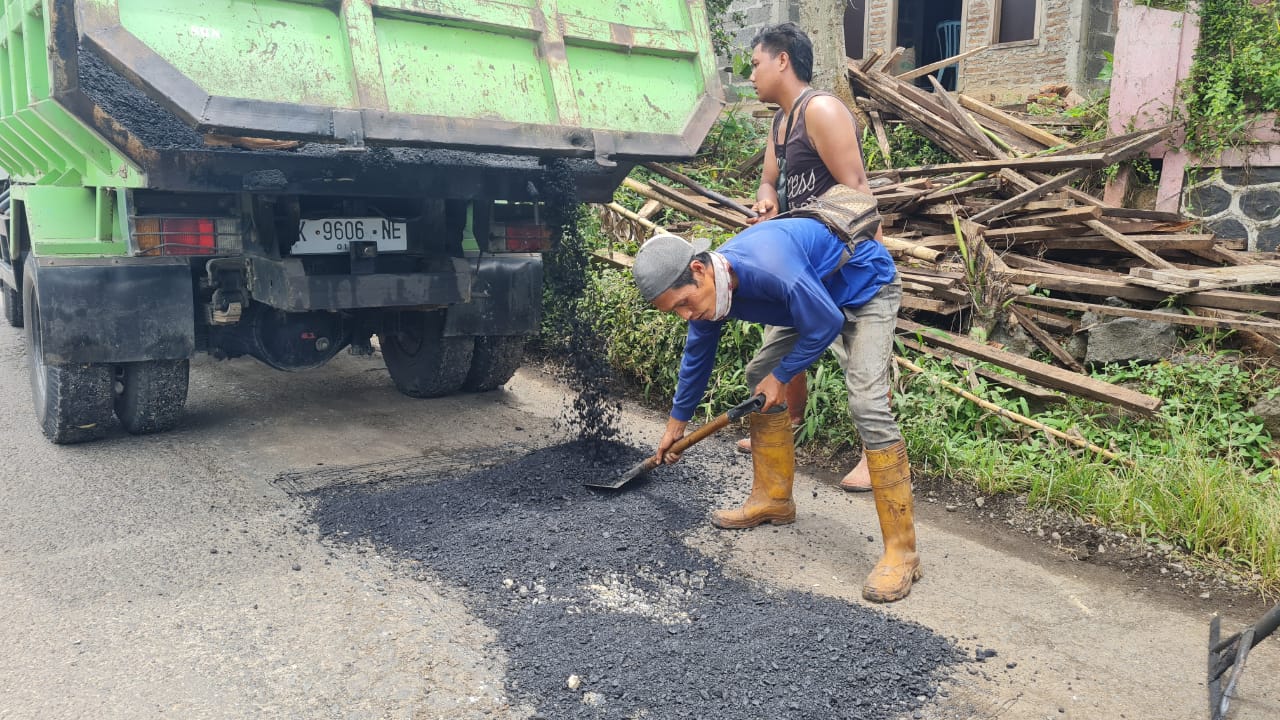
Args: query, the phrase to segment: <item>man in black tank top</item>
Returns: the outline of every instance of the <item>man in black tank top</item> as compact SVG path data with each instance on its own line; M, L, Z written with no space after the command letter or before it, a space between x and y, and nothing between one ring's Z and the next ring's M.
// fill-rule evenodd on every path
M870 194L853 115L837 97L811 88L813 56L811 41L796 25L788 23L764 29L753 41L751 80L761 101L778 103L781 109L775 117L765 152L764 169L754 208L760 216L751 223L767 221L782 211L804 205L834 185L841 184ZM859 465L840 482L846 490L873 490L885 552L863 585L863 598L879 602L890 602L906 597L921 572L916 551L910 470L903 440L887 444L876 442L865 448ZM800 372L788 385L786 395L787 406L803 408L804 385L793 393L790 385L806 376ZM856 388L849 384L851 409L855 401L889 404L885 396L865 397L867 388ZM767 327L765 345L769 345L793 329ZM892 326L889 322L884 340L891 345ZM887 358L882 371L887 377L891 361ZM901 286L895 274L891 286ZM842 365L848 365L849 357L842 357ZM875 239L883 240L878 230Z
M814 90L811 86L813 57L812 45L806 34L791 22L763 29L753 41L751 80L761 101L775 103L781 106L772 123L770 137L766 147L763 172L754 208L760 216L747 222L754 223L770 219L782 211L802 206L838 183L870 193L854 118L841 100L829 93ZM787 387L787 403L792 409L792 421L799 425L807 399L806 375L796 376ZM865 451L862 459L840 482L841 488L854 493L872 490ZM876 240L882 240L882 233L877 229Z

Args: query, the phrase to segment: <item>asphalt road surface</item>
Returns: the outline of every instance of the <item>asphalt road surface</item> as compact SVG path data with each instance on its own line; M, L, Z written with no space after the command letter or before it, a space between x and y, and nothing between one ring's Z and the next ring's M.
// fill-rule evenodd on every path
M579 490L558 420L570 393L537 371L521 371L504 392L414 401L396 393L378 359L343 356L322 370L282 374L249 360L194 363L188 411L179 430L138 438L116 429L101 443L56 448L41 437L32 417L22 334L0 326L0 646L0 718L640 718L690 717L1119 718L1174 720L1206 718L1205 645L1214 598L1179 597L920 499L917 518L925 576L906 601L879 609L859 599L860 582L879 552L872 498L841 493L825 475L797 477L798 522L731 534L712 530L701 519L710 506L746 495L750 466L734 457L725 436L693 449L679 467L614 496ZM1233 718L1280 718L1280 637L1255 649L1232 707ZM634 443L650 443L661 434L661 415L629 406L623 420ZM1223 626L1230 631L1256 619L1262 604L1228 609Z

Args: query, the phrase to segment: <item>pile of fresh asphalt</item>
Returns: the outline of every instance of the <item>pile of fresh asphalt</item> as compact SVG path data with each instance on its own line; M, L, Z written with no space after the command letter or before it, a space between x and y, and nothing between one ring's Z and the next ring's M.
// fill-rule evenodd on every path
M875 609L805 592L778 589L727 574L714 560L688 547L684 538L704 526L711 506L741 501L738 481L750 471L749 461L737 459L726 443L706 444L676 465L663 467L615 492L584 488L581 481L643 459L644 452L618 445L616 464L588 460L598 454L576 442L537 450L509 463L467 471L453 468L387 483L316 491L310 496L314 521L331 543L371 542L462 592L472 611L494 630L509 661L505 687L513 704L533 708L537 717L559 720L573 718L848 718L864 720L910 717L931 699L950 666L964 659L955 645L920 626L894 619ZM734 498L718 497L717 488L728 485ZM767 525L747 532L788 532Z

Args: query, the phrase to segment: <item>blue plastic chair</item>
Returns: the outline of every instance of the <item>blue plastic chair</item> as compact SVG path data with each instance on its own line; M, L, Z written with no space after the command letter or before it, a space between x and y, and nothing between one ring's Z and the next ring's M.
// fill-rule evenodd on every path
M955 56L959 53L961 22L957 20L939 22L936 27L936 32L939 44L939 50L943 59ZM952 85L950 89L954 89L957 82L958 64L951 64L938 71L938 82L946 87L944 79L947 69L952 71Z

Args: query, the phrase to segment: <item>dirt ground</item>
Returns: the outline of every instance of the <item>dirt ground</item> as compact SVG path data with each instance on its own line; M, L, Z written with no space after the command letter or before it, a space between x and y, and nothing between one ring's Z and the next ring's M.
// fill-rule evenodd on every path
M382 554L376 544L341 545L322 540L298 494L306 483L359 481L361 467L438 467L477 453L511 457L556 442L567 389L538 371L521 371L504 392L419 402L397 395L378 359L343 357L323 369L290 376L248 361L196 362L186 420L174 433L136 439L116 430L104 443L56 448L41 439L32 416L20 333L0 327L0 469L0 594L7 616L0 628L0 718L300 717L315 718L525 718L532 713L508 697L511 650L468 608L475 594L423 576L402 559ZM1221 610L1228 632L1255 620L1267 607L1209 579L1186 575L1159 552L1116 566L1097 560L1137 552L1121 540L1035 519L988 499L982 503L922 478L916 506L925 577L906 601L874 611L921 624L985 661L959 664L936 698L911 715L923 718L1205 718L1204 667L1208 617ZM872 498L839 492L830 473L805 473L796 479L800 516L794 525L731 533L695 530L686 542L733 577L757 580L779 590L802 590L861 607L860 582L879 554ZM1272 638L1252 654L1231 714L1240 720L1280 717L1280 642ZM657 440L662 415L628 406L624 428L638 445ZM746 472L726 494L746 495Z

